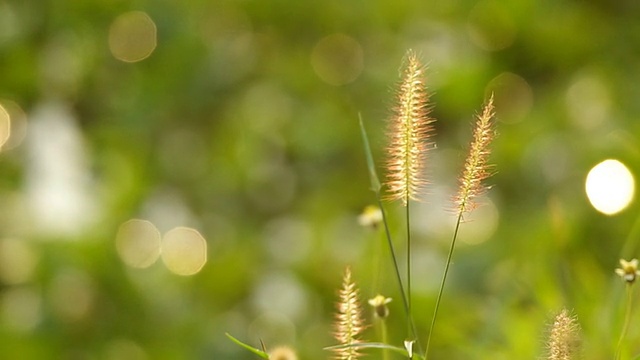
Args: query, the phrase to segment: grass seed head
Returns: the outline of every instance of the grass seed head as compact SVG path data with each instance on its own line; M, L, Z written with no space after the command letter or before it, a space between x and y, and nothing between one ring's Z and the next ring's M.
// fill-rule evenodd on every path
M427 183L424 172L427 151L434 147L430 139L434 131L433 123L434 119L430 117L429 95L426 90L424 75L425 68L419 60L415 52L409 50L406 56L406 63L397 94L396 104L390 122L388 134L389 144L387 148L386 175L386 184L388 191L388 199L394 201L400 199L405 206L411 200L420 200L421 192Z

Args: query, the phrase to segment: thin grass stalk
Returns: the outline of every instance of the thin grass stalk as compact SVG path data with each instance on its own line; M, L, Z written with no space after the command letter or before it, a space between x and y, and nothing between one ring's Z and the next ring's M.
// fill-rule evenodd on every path
M400 292L405 313L407 317L410 328L410 332L413 336L414 339L418 339L416 327L413 318L410 314L408 301L401 276L395 249L390 231L386 213L384 209L381 191L381 184L378 178L366 130L360 113L359 116L359 123L365 151L371 184L371 189L374 193L376 197L376 200L381 211L383 224L386 238L393 264L394 271ZM421 349L419 341L417 343L419 349Z
M406 218L406 235L407 239L406 260L406 268L407 276L406 274L407 282L407 294L408 312L410 319L412 316L412 294L411 283L412 285L411 276L412 269L411 262L411 236L410 213L410 204L408 201L405 208L406 210L405 214Z
M387 344L389 343L387 326L386 321L386 319L379 319L381 332L381 337L382 343ZM382 350L382 354L383 360L389 360L389 350L385 348Z
M471 211L476 208L475 198L486 191L486 187L482 182L491 175L491 166L487 163L490 152L490 145L494 135L492 119L494 115L493 100L493 94L486 104L481 114L477 117L473 133L473 137L462 174L459 180L460 186L457 194L454 200L456 204L457 218L454 232L448 254L442 279L437 297L425 351L425 358L427 360L430 343L432 338L443 293L454 250L460 227L464 214Z
M384 210L381 196L379 192L377 192L376 197L382 213L383 223L388 244L393 262L395 272L406 316L410 332L415 340L419 352L422 352L421 344L418 340L417 331L414 320L409 310L409 305L407 295L404 288L396 254L389 228L386 213Z
M619 339L617 344L615 356L615 360L619 360L622 351L622 347L627 333L630 321L632 309L633 296L632 287L633 283L626 283L626 298L625 313L625 317L623 325Z
M409 204L411 200L420 200L421 193L427 182L424 175L425 161L426 155L432 144L430 138L434 129L432 124L435 120L429 116L429 99L424 80L424 67L420 62L415 52L409 50L406 55L406 65L403 70L402 78L398 88L396 105L393 110L393 115L390 119L388 132L389 144L387 148L386 173L385 185L388 191L388 200L400 200L405 209L407 239L406 254L406 307L408 324L412 324L412 300L411 277L412 268L411 263L411 229L410 218L411 208ZM413 325L409 325L414 335L414 341L418 340Z
M428 357L428 353L433 333L435 326L440 305L451 261L453 255L458 234L460 225L462 218L462 211L458 216L453 236L449 250L446 263L437 297L436 302L427 340L424 356L426 360Z

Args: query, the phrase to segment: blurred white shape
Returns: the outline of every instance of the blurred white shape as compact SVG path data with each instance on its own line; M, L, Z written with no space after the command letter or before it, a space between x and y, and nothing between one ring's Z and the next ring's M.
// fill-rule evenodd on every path
M185 202L181 194L169 188L159 188L151 193L151 194L145 201L142 208L142 216L152 222L159 230L162 233L179 226L187 224L193 226L196 221L191 210Z
M309 300L307 294L298 280L288 273L268 273L259 279L257 286L252 297L252 301L258 313L277 313L281 314L295 323L302 319L307 313L309 304Z
M607 215L613 215L623 210L629 205L633 198L635 190L635 184L634 177L626 166L618 160L608 159L593 167L589 172L586 179L585 186L586 193L589 200L593 207L598 211Z
M265 226L263 241L266 247L266 251L274 260L278 264L282 265L305 261L309 255L313 238L313 233L311 228L308 223L303 220L290 217L284 217L272 220Z
M162 259L167 268L172 272L178 275L187 276L196 274L202 269L207 260L207 245L206 241L199 232L194 229L183 227L178 227L171 230L165 234L162 243Z
M476 245L484 242L490 239L497 230L499 222L499 212L496 206L490 198L486 196L483 196L478 199L480 206L469 213L463 218L464 224L461 225L459 237L461 241L470 245Z
M136 268L145 268L150 266L157 261L160 255L161 241L161 235L157 228L149 221L136 219L132 219L123 223L119 228L116 238L116 247L118 254L123 262L129 266Z
M585 130L592 130L605 123L611 116L612 101L610 92L606 84L597 75L585 74L578 77L571 85L568 89L565 96L565 101L570 119L575 126Z
M95 194L86 158L86 150L81 133L70 110L66 104L59 102L46 102L37 106L31 118L30 129L26 141L28 156L26 176L26 191L34 222L34 228L38 231L51 236L68 236L77 235L93 224L98 214L96 203Z

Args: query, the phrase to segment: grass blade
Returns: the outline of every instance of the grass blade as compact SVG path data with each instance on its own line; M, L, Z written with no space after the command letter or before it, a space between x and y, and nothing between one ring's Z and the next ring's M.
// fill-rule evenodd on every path
M269 359L269 355L265 352L263 351L248 345L242 342L234 337L228 333L224 334L232 341L238 345L242 347L259 356L264 359Z

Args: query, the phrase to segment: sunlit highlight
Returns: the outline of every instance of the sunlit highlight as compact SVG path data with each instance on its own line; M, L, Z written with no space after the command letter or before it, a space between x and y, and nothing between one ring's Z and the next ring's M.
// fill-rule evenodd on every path
M187 276L196 274L202 269L207 260L207 245L206 241L199 232L192 228L180 227L176 227L165 234L162 243L162 259L166 267L172 272L178 275Z
M124 62L137 62L149 57L156 47L157 43L157 32L155 23L145 12L137 11L132 11L119 15L113 22L110 27L109 34L109 47L112 54L115 58Z
M594 166L589 172L586 179L585 188L588 199L594 208L598 211L607 215L613 215L625 209L633 199L635 188L634 178L628 168L618 160L608 159Z
M0 150L8 140L10 136L11 128L11 122L10 115L0 103Z
M149 221L136 219L132 219L122 224L119 229L116 238L116 247L118 254L124 263L135 268L145 268L150 266L157 261L160 255L161 237L159 232L155 226Z
M27 116L22 108L18 104L13 101L5 99L0 99L0 126L0 146L2 150L7 150L15 148L21 144L25 138L27 131ZM5 125L4 115L2 109L8 115L7 122Z

